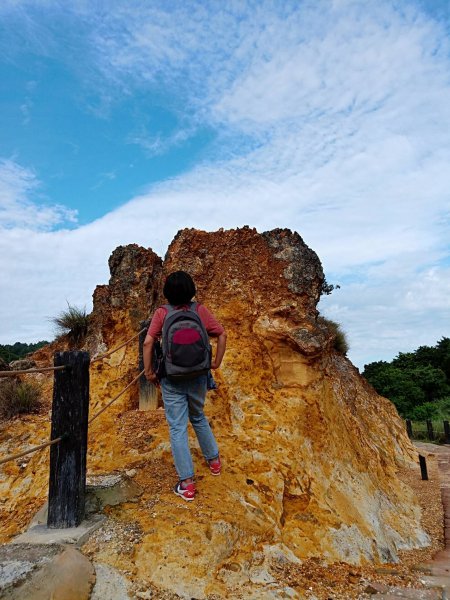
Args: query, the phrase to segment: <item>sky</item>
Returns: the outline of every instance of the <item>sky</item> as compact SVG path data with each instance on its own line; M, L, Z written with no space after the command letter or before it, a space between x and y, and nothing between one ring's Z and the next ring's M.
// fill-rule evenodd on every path
M0 343L31 342L55 337L51 319L70 304L91 310L94 286L109 282L108 257L117 246L134 242L163 255L178 230L190 226L209 231L248 225L261 232L283 226L298 232L322 261L328 283L341 286L319 303L321 313L341 324L350 344L349 358L361 369L374 360L387 360L450 335L450 0L272 0L188 1L2 0L0 7L0 247L3 275L0 287Z

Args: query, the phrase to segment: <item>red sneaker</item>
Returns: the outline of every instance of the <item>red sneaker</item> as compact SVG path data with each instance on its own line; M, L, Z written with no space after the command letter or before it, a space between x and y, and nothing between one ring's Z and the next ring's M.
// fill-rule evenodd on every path
M173 490L175 494L181 497L186 501L190 501L194 500L196 492L195 484L193 483L188 484L184 488L182 483L178 482L174 487Z
M220 457L218 457L209 462L209 466L211 474L215 476L216 476L220 475L221 471L221 464Z

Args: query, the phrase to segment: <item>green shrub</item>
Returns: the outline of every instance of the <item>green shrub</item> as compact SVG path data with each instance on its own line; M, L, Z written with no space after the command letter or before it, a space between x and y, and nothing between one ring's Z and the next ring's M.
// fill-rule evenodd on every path
M440 399L431 402L427 402L415 407L409 412L408 417L415 421L426 421L427 419L439 421L450 420L450 397Z
M27 414L35 412L39 409L42 394L40 386L34 382L20 381L8 378L0 382L0 416L4 419L9 419L14 416L20 414Z
M322 316L318 318L319 322L325 325L332 334L333 334L334 338L333 346L336 351L346 356L349 350L349 346L345 332L341 328L340 324L330 319L329 319Z
M52 321L56 326L58 335L62 335L67 334L73 343L79 343L83 341L87 333L89 322L89 316L86 312L85 306L83 309L68 304L67 310L61 312L58 316L53 318Z

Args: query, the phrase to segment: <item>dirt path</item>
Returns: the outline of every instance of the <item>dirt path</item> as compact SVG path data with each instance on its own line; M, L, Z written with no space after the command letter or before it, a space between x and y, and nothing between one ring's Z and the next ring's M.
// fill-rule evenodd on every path
M429 443L415 442L418 451L426 456L428 453L436 455L439 471L441 495L444 512L444 528L445 548L437 553L432 560L422 565L423 573L422 581L427 585L428 589L421 590L396 587L388 589L381 589L371 597L377 600L385 599L386 600L398 598L408 600L450 600L450 446L439 446Z

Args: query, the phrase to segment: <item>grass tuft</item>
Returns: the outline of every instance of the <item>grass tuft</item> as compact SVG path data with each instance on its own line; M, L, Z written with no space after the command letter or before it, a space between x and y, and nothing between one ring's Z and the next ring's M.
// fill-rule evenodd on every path
M20 414L28 414L36 412L40 407L42 391L39 385L34 382L19 381L16 379L8 379L0 382L0 416L4 419L8 419Z
M341 328L340 324L330 319L320 316L318 319L319 322L325 325L328 329L333 334L334 338L333 346L336 351L346 356L349 350L349 344L345 332Z
M83 341L88 331L89 320L89 316L86 312L85 306L83 309L69 304L67 310L63 311L51 320L56 326L58 335L68 335L72 342L79 343Z

